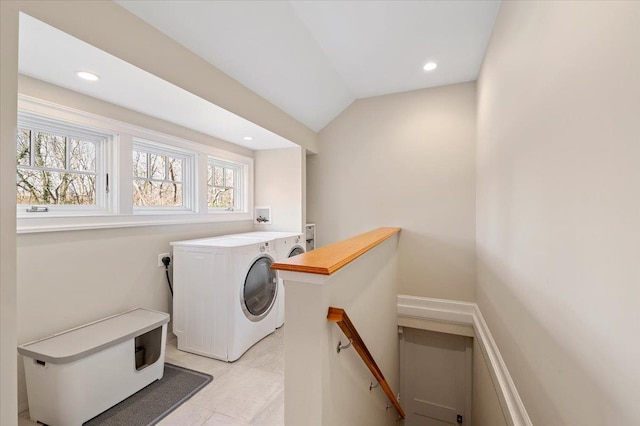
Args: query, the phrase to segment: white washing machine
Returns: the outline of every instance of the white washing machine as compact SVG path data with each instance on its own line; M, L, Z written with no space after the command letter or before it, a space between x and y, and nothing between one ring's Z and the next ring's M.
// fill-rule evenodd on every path
M230 237L239 238L261 238L267 241L272 241L275 248L275 257L276 261L286 260L288 258L305 252L306 243L303 233L281 232L251 232L247 233L230 235ZM285 298L284 281L278 277L277 314L276 327L279 328L284 324L285 318Z
M177 337L178 349L230 362L236 360L253 345L276 329L278 284L276 273L269 268L276 258L272 242L257 238L232 238L225 236L206 239L172 242L174 267L173 329Z

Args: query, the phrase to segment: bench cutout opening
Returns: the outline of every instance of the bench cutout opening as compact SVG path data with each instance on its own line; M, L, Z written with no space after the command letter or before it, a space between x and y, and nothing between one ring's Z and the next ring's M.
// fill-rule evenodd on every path
M134 346L135 356L135 367L137 371L140 371L156 362L160 358L162 347L161 349L162 341L162 326L161 326L148 332L136 337Z

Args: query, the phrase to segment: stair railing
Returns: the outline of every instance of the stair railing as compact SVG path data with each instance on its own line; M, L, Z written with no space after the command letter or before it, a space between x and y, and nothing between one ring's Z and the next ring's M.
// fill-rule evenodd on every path
M399 417L405 419L405 414L404 410L395 396L370 352L353 324L344 309L333 307L329 307L327 317L328 321L337 323L342 331L349 340L349 344L344 346L338 345L337 351L340 352L341 349L347 349L351 344L374 376L382 389L397 412ZM370 389L377 386L372 385Z

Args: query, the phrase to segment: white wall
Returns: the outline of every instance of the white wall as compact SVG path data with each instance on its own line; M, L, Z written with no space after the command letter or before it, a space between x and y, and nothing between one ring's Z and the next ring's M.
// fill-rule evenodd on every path
M317 223L318 241L320 246L381 226L397 226L403 229L399 250L400 273L399 290L403 294L474 301L475 297L475 83L465 83L448 86L357 100L320 132L320 153L308 157L307 174L307 221Z
M303 205L304 201L303 184L303 170L305 158L304 149L298 147L280 149L262 150L254 152L255 164L254 168L255 182L255 207L271 206L271 223L253 226L256 231L280 231L303 232Z
M640 2L503 2L478 82L477 218L478 302L534 425L580 425L637 424L640 414L640 369L637 364L640 359Z
M396 321L397 309L398 235L377 246L330 276L296 273L279 272L285 281L287 295L285 308L287 321L285 337L285 424L290 425L394 425L397 414L393 408L386 410L388 399L379 387L369 391L369 383L376 380L353 348L344 350L338 354L336 350L339 340L345 345L348 341L337 324L327 321L328 306L345 309L393 391L399 393L399 351Z

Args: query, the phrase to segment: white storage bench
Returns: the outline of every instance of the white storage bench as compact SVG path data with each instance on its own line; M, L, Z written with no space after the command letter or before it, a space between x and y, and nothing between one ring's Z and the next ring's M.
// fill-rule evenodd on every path
M167 324L170 316L165 313L139 308L106 318L32 342L19 346L18 351L24 358L29 407L31 420L54 426L79 426L163 376Z

